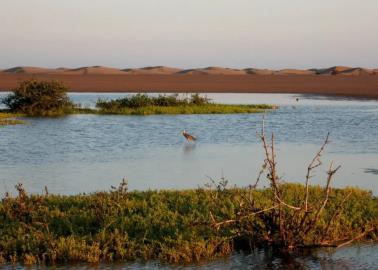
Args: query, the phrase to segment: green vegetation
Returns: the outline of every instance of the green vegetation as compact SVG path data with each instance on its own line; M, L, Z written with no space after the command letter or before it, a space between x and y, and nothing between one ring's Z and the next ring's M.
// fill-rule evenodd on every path
M262 112L269 109L273 109L273 106L263 104L261 105L233 105L217 104L211 103L209 99L202 97L198 94L194 94L189 98L180 99L177 95L168 95L170 96L161 95L154 97L143 94L137 94L132 96L109 101L103 100L98 100L96 107L99 109L97 113L104 114L142 115L161 114L220 114L243 113L255 113Z
M228 255L234 250L250 248L254 246L274 246L279 236L273 234L279 225L277 220L271 220L268 213L255 214L241 220L237 223L230 222L222 226L214 226L214 222L238 219L248 206L241 204L251 195L254 200L254 211L272 207L272 189L252 190L248 188L238 189L227 189L220 185L215 188L179 191L160 191L128 192L125 182L108 192L100 192L87 195L62 196L49 194L39 195L28 195L21 185L17 185L18 196L12 198L8 193L0 204L0 261L21 262L28 264L47 262L84 262L97 263L101 261L109 262L118 260L155 259L173 263L186 263ZM378 200L369 192L352 188L331 190L332 201L316 223L315 230L310 233L303 244L310 244L317 242L331 217L340 204L345 204L345 208L329 229L328 235L334 240L344 241L355 237L366 227L378 223ZM294 204L302 198L304 186L295 184L285 184L283 189L286 202ZM309 190L313 204L321 201L324 194L324 188L312 186ZM369 237L375 237L376 230L370 232Z
M24 121L15 118L21 115L6 113L1 113L0 111L0 127L3 126L9 125L24 124Z
M28 116L54 116L67 114L73 112L73 105L67 95L67 87L61 83L56 81L39 81L34 79L30 79L20 83L18 87L12 90L13 93L4 98L1 102L6 105L10 112L24 114Z
M256 113L275 108L274 106L266 105L235 105L215 104L210 102L210 100L197 94L193 94L190 98L179 98L178 94L170 95L160 95L156 97L150 96L146 94L138 94L123 98L112 100L98 100L96 104L96 109L82 108L78 105L73 104L67 95L68 88L60 82L54 81L41 81L33 79L21 82L17 88L13 89L13 93L2 99L1 102L7 106L6 112L21 114L28 116L58 116L77 113L82 114L109 114L132 115L171 114L220 114L243 113Z

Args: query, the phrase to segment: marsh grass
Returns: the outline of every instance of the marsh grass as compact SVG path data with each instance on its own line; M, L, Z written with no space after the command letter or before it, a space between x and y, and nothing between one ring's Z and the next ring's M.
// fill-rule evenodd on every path
M204 105L193 105L171 106L148 106L137 108L118 108L100 109L97 111L92 111L93 113L104 114L134 115L143 115L166 114L172 114L170 115L179 114L223 114L246 113L258 113L263 112L267 110L272 109L272 106L266 105L234 105L212 104L206 104Z
M262 104L258 105L235 105L217 104L210 102L210 100L197 94L192 95L190 98L180 98L177 94L168 96L162 95L155 97L144 94L139 94L128 97L108 101L99 99L95 105L98 109L97 113L102 114L142 115L163 114L221 114L244 113L257 113L274 108L274 106Z
M0 262L22 262L26 264L68 262L86 262L90 263L155 259L171 263L189 263L229 255L235 250L249 248L253 246L272 246L270 239L273 226L278 226L277 220L263 220L264 216L248 219L215 229L210 221L235 219L245 207L240 204L244 196L250 196L250 188L199 188L195 190L169 191L127 191L127 185L124 181L118 188L114 188L108 192L66 196L50 194L36 195L28 195L22 185L17 185L18 196L13 197L8 194L4 197L0 204ZM354 188L332 189L333 200L317 223L320 229L348 194L349 199L336 222L332 227L331 234L334 239L352 238L359 233L362 227L378 220L378 200L369 192ZM256 202L255 207L263 209L272 205L272 188L252 191ZM283 189L286 202L294 203L302 197L304 185L286 184ZM311 186L309 190L315 203L323 197L323 187ZM249 232L249 238L243 237L240 231ZM309 241L318 237L315 233L309 236ZM376 237L373 231L367 237Z

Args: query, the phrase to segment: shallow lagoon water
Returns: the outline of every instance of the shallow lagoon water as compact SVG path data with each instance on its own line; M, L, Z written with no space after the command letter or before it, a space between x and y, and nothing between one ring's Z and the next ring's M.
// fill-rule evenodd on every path
M29 192L41 192L46 185L52 193L70 194L106 190L120 182L122 178L128 178L130 189L178 189L195 188L209 182L209 178L218 179L225 176L231 185L245 186L254 182L263 160L263 150L256 134L261 129L262 114L233 114L231 115L163 115L141 116L89 115L74 115L57 118L27 118L27 125L8 126L0 129L0 193L13 190L14 182L23 182ZM343 166L335 178L334 186L358 186L372 191L378 195L378 176L375 172L378 168L378 101L337 99L314 96L251 94L208 94L215 102L228 103L266 103L279 105L278 109L265 114L267 132L274 132L277 142L279 173L288 182L302 182L306 172L306 166L322 143L327 133L331 134L331 144L327 147L323 167L319 169L314 180L315 185L324 183L328 165L331 160ZM124 94L69 94L74 101L88 107L93 107L98 97L109 99L126 95ZM184 129L198 137L197 144L187 144L180 133Z
M371 244L362 244L341 248L337 250L323 249L313 251L305 253L285 254L278 254L269 250L257 249L248 254L236 253L227 258L220 259L210 262L204 262L197 264L183 266L162 264L157 261L153 261L145 263L138 262L128 263L119 263L92 265L84 264L61 265L47 266L37 266L28 268L21 265L4 265L2 269L12 269L16 270L20 269L41 270L61 270L65 269L80 270L107 270L144 269L153 270L157 269L178 270L195 270L199 269L214 270L218 269L225 270L247 269L260 270L354 270L358 269L371 270L378 269L378 262L376 256L378 252L378 246Z
M44 186L48 186L50 192L68 194L106 190L120 182L122 178L128 178L130 189L183 189L201 186L213 179L226 177L231 185L245 186L254 182L263 160L263 149L255 133L261 129L262 114L237 114L233 115L173 115L137 116L75 115L58 118L27 118L28 125L7 126L0 129L0 193L14 190L15 182L23 182L29 192L42 192ZM378 101L342 99L312 96L253 94L208 94L214 101L224 103L266 103L279 105L279 109L265 114L267 132L274 132L277 139L279 173L288 182L302 182L306 172L306 166L322 143L327 133L331 133L331 144L327 147L323 161L324 166L317 171L313 184L324 184L327 166L332 161L343 166L335 178L334 186L358 186L378 193ZM378 269L377 245L358 245L335 250L321 249L307 254L281 255L258 249L249 255L235 254L228 258L198 265L182 266L163 265L158 262L100 265L96 266L78 265L43 267L33 267L32 269L246 269ZM98 98L117 98L126 94L70 94L71 98L85 107L93 107ZM199 141L195 144L187 144L180 133L184 129L197 136ZM4 269L23 269L22 265L8 266Z

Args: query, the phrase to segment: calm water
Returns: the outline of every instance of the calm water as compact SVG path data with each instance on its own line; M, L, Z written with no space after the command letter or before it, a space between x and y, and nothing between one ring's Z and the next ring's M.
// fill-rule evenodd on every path
M232 115L194 115L116 116L76 115L59 118L30 118L27 125L8 126L0 129L0 193L13 190L14 183L22 181L30 192L40 192L46 184L51 192L66 194L104 190L120 182L122 178L127 178L131 189L147 189L194 188L209 181L209 177L217 179L223 176L229 179L230 184L244 186L253 182L263 160L262 148L255 132L260 130L262 114L236 114ZM358 186L369 189L378 194L378 101L338 100L307 96L300 96L297 103L295 95L240 94L213 94L208 96L217 102L228 103L268 103L280 105L278 110L266 114L267 131L273 131L277 139L278 158L280 175L287 181L302 182L306 171L306 166L322 143L327 133L330 132L332 142L327 149L324 159L325 167L318 170L313 183L324 183L326 169L331 159L337 164L341 164L342 168L335 178L335 186ZM98 97L108 98L121 97L125 94L71 94L72 100L87 107L93 107ZM180 133L185 129L199 138L197 144L187 144Z
M128 178L130 189L181 189L202 186L212 178L227 177L232 185L244 186L254 182L263 159L263 150L255 133L260 130L262 114L237 114L229 115L127 116L76 115L59 118L27 118L28 125L0 127L0 193L12 190L16 182L23 182L30 192L41 192L46 184L51 192L68 194L106 190L120 182L121 178ZM309 162L322 143L327 133L331 133L332 143L328 146L324 159L325 167L318 170L313 183L324 184L326 168L331 160L343 166L335 178L335 186L357 186L371 190L378 195L378 101L329 99L315 96L302 96L288 95L244 94L213 94L208 96L218 103L267 103L279 105L279 109L266 114L266 131L273 131L277 139L278 158L280 175L287 181L302 182ZM343 248L334 252L325 249L306 254L295 254L291 256L282 256L265 251L256 251L250 255L235 254L229 258L199 265L180 267L163 265L159 262L103 265L92 267L85 265L71 265L70 269L244 269L378 269L378 247L374 245L363 245ZM85 107L93 107L98 98L116 98L125 94L70 94L73 100ZM185 129L199 138L196 144L187 144L180 133ZM32 269L68 269L67 265L60 267L38 267ZM5 268L22 268L22 266L5 266Z
M227 270L231 269L276 270L354 270L358 269L369 270L374 270L378 269L378 262L377 258L378 250L378 245L364 244L350 247L345 247L335 251L324 249L305 254L289 254L281 255L265 250L256 250L250 254L235 254L227 258L217 260L212 262L195 265L185 266L166 265L155 261L143 263L102 264L95 266L89 266L84 264L74 265L52 266L48 267L44 266L35 267L26 269L41 270L61 270L65 269L82 270L96 269L97 270L106 270L147 269L151 270L160 269L171 269L194 270L201 269L214 270L218 269ZM21 264L14 266L5 266L1 269L25 269Z

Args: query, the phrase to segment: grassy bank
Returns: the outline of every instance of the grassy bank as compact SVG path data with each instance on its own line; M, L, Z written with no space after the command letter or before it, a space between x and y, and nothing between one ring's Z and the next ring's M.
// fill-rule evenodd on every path
M10 113L0 112L0 127L3 126L9 125L24 124L25 122L21 120L15 118L19 116L20 115Z
M208 104L204 105L193 105L171 106L146 106L138 108L121 108L99 109L98 110L92 109L75 109L72 113L99 114L105 114L128 115L144 115L167 114L173 115L178 114L224 114L247 113L260 113L273 108L273 106L267 105L235 105L213 104Z
M217 104L210 102L210 100L205 97L195 94L188 98L181 98L177 95L159 95L155 97L144 94L138 94L127 97L108 101L104 100L98 100L96 104L98 111L95 113L104 114L142 115L161 114L221 114L244 113L256 113L271 109L274 109L274 106L262 104L258 105L235 105Z
M140 259L145 260L154 259L174 263L186 263L228 255L234 250L250 248L254 246L274 246L274 227L279 225L276 220L269 220L269 215L259 214L242 219L237 223L230 222L222 226L214 226L214 222L236 219L244 209L241 203L245 197L254 197L254 209L265 209L272 206L272 190L226 189L221 188L178 191L162 191L128 192L125 184L116 189L87 195L62 196L50 194L38 195L28 195L21 186L17 186L19 193L17 197L5 196L0 205L0 261L22 262L28 264L43 262L85 262L96 263L102 261L133 260ZM377 224L378 218L378 200L371 193L357 189L346 188L331 190L332 200L315 225L315 230L305 238L304 245L310 245L316 242L320 231L325 229L336 208L341 204L345 204L344 210L338 213L339 217L328 231L333 241L354 238L368 225ZM282 188L286 202L295 204L302 196L304 187L300 185L288 184ZM311 201L315 203L321 201L324 189L319 187L310 187ZM365 236L374 237L375 230ZM242 235L242 231L249 232ZM347 195L348 201L344 202Z

